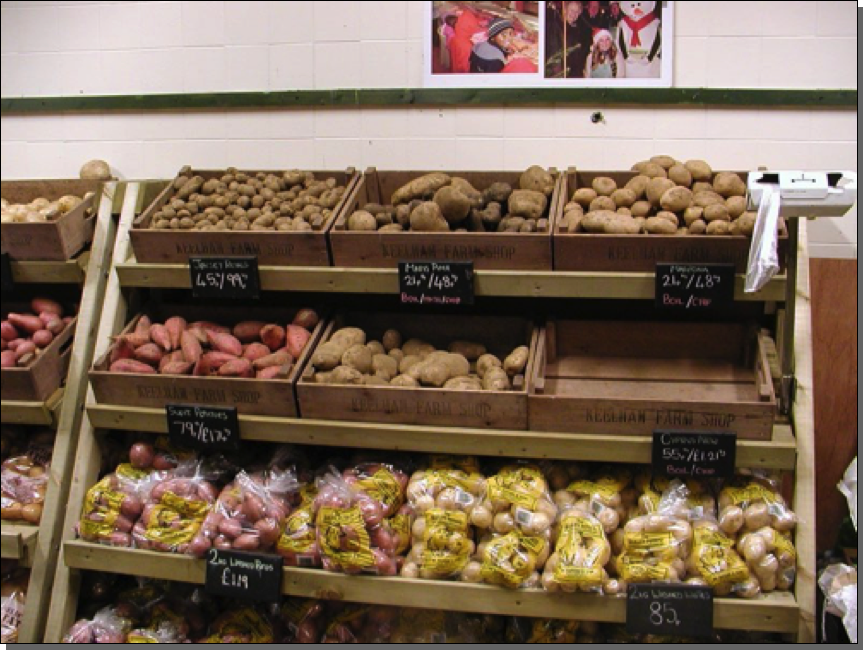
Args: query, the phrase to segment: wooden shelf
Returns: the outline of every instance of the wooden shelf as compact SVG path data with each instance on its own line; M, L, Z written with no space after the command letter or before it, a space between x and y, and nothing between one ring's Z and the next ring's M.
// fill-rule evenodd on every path
M497 297L650 299L654 298L654 274L648 273L570 272L476 271L474 277L476 296ZM291 291L304 292L394 294L399 292L397 269L374 269L319 267L282 267L260 266L261 288L266 291ZM176 289L190 289L190 276L187 264L139 264L132 255L126 262L115 265L121 285L125 287L156 287ZM735 299L739 301L782 301L785 297L785 275L773 279L764 290L756 294L747 294L743 292L744 278L738 274L735 284Z
M585 620L614 623L625 623L626 600L622 598L603 597L586 594L549 594L541 590L513 591L493 586L399 578L350 576L309 569L285 568L282 588L285 595L385 605L403 606L406 602L416 608L439 609L443 606L450 610L502 615ZM79 541L69 541L64 544L64 557L67 566L74 569L100 571L109 566L113 573L196 584L204 584L205 562L191 557L101 546ZM739 629L770 632L793 632L797 630L799 611L791 593L766 595L756 600L716 599L714 625L718 629Z
M248 440L282 443L434 453L452 453L491 456L650 464L652 438L646 437L556 433L515 430L473 429L300 419L240 415L241 438ZM737 465L742 468L794 469L796 461L796 443L788 425L776 425L772 441L738 441ZM97 404L91 404L86 407L93 428L167 433L165 410Z
M35 526L13 524L3 521L0 527L0 548L2 548L2 558L18 560L22 566L28 567L32 566L33 553L37 540L39 528Z
M46 402L31 402L4 400L0 403L0 421L5 424L12 424L42 426L55 426L58 420L63 401L64 389L60 387Z
M82 284L85 277L85 271L89 263L90 251L85 251L76 258L65 262L45 262L35 261L19 262L13 261L11 264L14 282L22 284Z

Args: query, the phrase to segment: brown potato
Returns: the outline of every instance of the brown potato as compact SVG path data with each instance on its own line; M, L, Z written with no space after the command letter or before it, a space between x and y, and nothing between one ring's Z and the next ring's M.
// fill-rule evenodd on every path
M752 236L756 221L756 217L755 213L744 213L733 223L737 224L740 234L744 236Z
M468 215L472 206L469 198L458 189L451 185L443 187L436 192L433 199L440 209L443 216L450 225L458 223L464 220Z
M699 219L688 224L689 234L694 235L701 235L706 234L707 227L707 223L704 221Z
M648 201L654 206L659 207L661 198L667 191L676 187L674 182L664 177L658 177L651 180L648 184L646 194Z
M660 200L660 206L665 210L672 212L682 212L691 206L693 198L692 192L688 189L684 187L673 187L661 195Z
M526 346L520 346L513 351L503 362L503 368L510 377L523 373L528 361L529 353L529 348Z
M588 208L592 202L597 198L598 194L591 188L580 188L575 191L572 197L572 201L576 202L584 208Z
M446 232L450 231L450 227L449 223L444 217L438 204L433 202L423 202L410 213L410 226L412 231L421 232Z
M724 203L715 203L705 207L703 217L708 223L719 220L731 222L731 218L728 209Z
M711 191L703 192L694 193L694 197L693 201L696 206L705 208L714 204L720 204L725 205L725 200L719 195Z
M511 195L508 202L509 212L510 216L520 216L529 219L539 219L544 215L548 204L548 199L545 194L532 190L525 190L515 190Z
M652 212L652 208L651 204L647 201L638 201L630 207L633 218L646 218Z
M623 215L615 214L614 218L609 218L604 227L605 234L625 234L630 235L635 234L639 234L641 230L641 224L631 217Z
M709 223L706 230L706 234L712 236L726 236L731 234L730 229L730 222L722 220L718 220Z
M658 218L664 219L672 223L675 227L679 227L679 220L677 216L673 212L667 211L659 211L656 216Z
M403 374L394 378L390 383L391 386L416 388L419 387L419 383L414 379L407 375Z
M601 211L605 210L614 212L617 208L617 207L613 200L609 197L603 196L598 196L590 205L589 212Z
M584 231L590 233L604 233L606 225L613 219L617 217L616 213L608 210L599 210L590 212L581 220L580 224Z
M746 184L738 175L732 172L719 172L713 180L713 187L718 194L726 198L733 197L743 197L746 193Z
M640 174L652 179L655 178L667 178L667 173L666 169L655 163L649 162L640 170Z
M408 203L415 199L426 200L430 200L440 188L450 184L451 178L443 173L437 172L422 176L409 182L397 190L392 196L391 203L394 206L404 203Z
M618 189L617 184L614 180L608 177L598 177L592 180L592 187L596 192L598 196L610 196Z
M657 164L667 170L678 164L676 160L672 157L667 155L656 155L650 158L650 162Z
M519 182L519 186L521 190L525 190L539 192L548 198L552 195L556 181L553 175L543 168L535 165L528 168L520 177Z
M472 208L481 208L483 205L483 194L478 190L467 180L459 177L452 177L451 186L462 193L470 202Z
M614 191L610 196L610 197L618 208L622 207L629 208L636 202L638 198L634 190L625 188L621 188Z
M672 235L677 233L677 226L668 220L658 217L652 217L647 219L644 227L647 232L651 234L659 234Z
M713 177L713 171L709 165L703 160L690 160L685 163L685 167L691 174L694 181L699 181L710 182Z
M736 219L746 211L747 203L746 198L742 196L731 196L726 201L726 206L732 219Z
M688 169L684 165L676 164L668 170L668 177L678 185L689 188L693 182L692 176Z
M477 375L482 379L484 377L488 370L494 367L503 367L501 360L497 357L491 354L484 354L477 360L476 367Z
M364 375L356 369L354 368L342 365L335 368L331 373L329 383L335 384L362 385L364 382Z
M691 206L685 210L684 215L684 221L688 228L692 223L699 220L702 220L704 210L705 209L697 206Z
M624 189L629 189L635 192L637 201L643 199L646 193L646 190L651 178L644 175L638 175L629 180L626 184Z

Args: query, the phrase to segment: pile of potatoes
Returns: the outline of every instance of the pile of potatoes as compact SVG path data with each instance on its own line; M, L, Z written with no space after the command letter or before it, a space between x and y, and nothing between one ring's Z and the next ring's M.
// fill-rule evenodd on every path
M453 341L446 350L438 350L432 345L416 338L404 341L401 333L393 329L385 331L381 341L367 341L366 332L356 327L344 327L334 332L328 340L317 347L311 359L315 382L325 384L388 386L416 388L425 387L467 391L507 391L512 389L512 378L523 373L528 361L529 349L526 345L516 348L503 360L487 351L483 344L465 341Z
M347 220L347 229L353 231L402 232L406 231L419 232L547 232L549 227L548 210L556 181L554 176L540 166L533 166L520 175L519 188L514 188L508 183L496 182L481 191L462 178L450 176L444 173L432 173L413 180L396 191L391 198L391 204L385 205L370 203L352 213Z
M564 233L690 235L730 236L735 235L752 236L757 214L747 211L746 184L737 174L729 172L714 173L709 164L700 160L692 160L682 163L669 156L661 155L633 165L636 175L621 188L611 177L594 178L590 186L576 189L566 206L559 231Z
M5 459L0 467L0 501L2 501L2 521L23 522L35 525L40 522L49 479L48 472L54 441L54 433L50 430L31 435L29 444L24 452L11 458Z
M310 171L289 170L280 174L261 172L242 172L230 167L221 177L206 180L200 175L192 176L190 170L184 169L173 182L174 194L152 217L151 228L161 230L239 231L291 231L298 232L321 231L329 221L346 190L335 178L319 179Z
M10 312L0 324L0 368L26 367L35 361L53 341L55 337L61 334L74 319L70 316L64 316L64 308L56 301L46 298L34 298L31 302L32 313L23 314Z
M65 195L55 201L42 197L37 198L26 204L18 203L11 203L4 198L0 200L0 223L43 223L55 221L64 215L73 210L95 193L89 192L83 197L71 195Z

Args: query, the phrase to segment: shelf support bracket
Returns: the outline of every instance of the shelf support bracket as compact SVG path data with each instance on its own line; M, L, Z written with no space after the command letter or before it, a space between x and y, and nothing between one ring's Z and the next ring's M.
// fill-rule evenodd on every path
M796 313L797 273L799 237L799 219L793 218L788 220L789 244L786 276L784 322L780 362L781 361L780 411L782 415L790 414L796 391L796 384L794 362L794 337Z

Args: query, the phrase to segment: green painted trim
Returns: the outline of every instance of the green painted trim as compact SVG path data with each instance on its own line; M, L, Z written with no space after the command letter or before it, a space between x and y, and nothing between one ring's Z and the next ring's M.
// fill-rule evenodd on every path
M246 109L318 107L421 105L425 106L470 105L527 105L560 104L603 106L608 105L664 105L847 108L857 107L857 89L801 90L783 89L627 88L495 88L491 89L382 89L310 90L267 92L237 92L190 94L132 95L0 98L0 113L76 112L81 111L121 111L209 109Z

